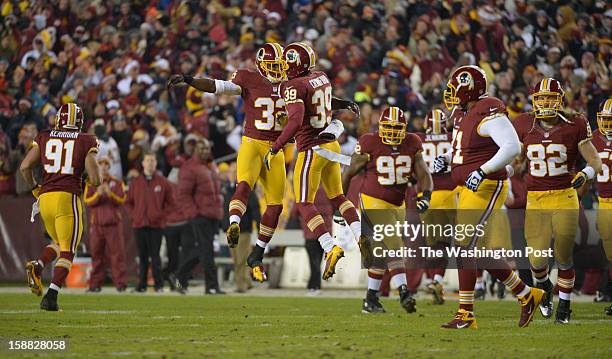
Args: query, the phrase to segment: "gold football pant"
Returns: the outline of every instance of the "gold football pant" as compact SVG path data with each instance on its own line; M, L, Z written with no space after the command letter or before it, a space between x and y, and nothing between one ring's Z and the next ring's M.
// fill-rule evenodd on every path
M563 190L528 191L527 198L525 225L525 237L527 245L537 250L546 250L550 248L551 241L554 236L554 256L559 266L563 267L572 265L572 256L579 219L579 207L578 196L574 188L561 189ZM544 268L547 264L549 259L530 255L531 265L535 268Z
M343 194L341 178L341 167L340 163L329 160L315 153L311 148L307 150L299 152L297 158L295 166L293 184L294 182L294 192L296 199L296 203L313 203L318 188L322 184L328 198L334 198ZM340 154L340 147L339 142L335 141L320 145L320 147Z
M598 218L598 230L608 261L612 262L612 198L605 198L599 197Z
M243 136L237 159L237 183L246 182L252 190L258 180L263 187L265 199L267 205L278 205L282 204L284 195L286 175L284 150L277 153L272 159L270 171L265 170L263 163L264 156L267 154L274 142L270 141L254 139L249 137Z
M68 252L75 253L78 246L81 240L83 231L83 208L80 196L66 192L48 192L40 195L40 214L47 232L54 242L58 244L61 252Z
M457 222L455 238L456 244L460 246L465 247L476 245L491 248L495 245L499 245L495 243L490 243L485 239L493 237L487 233L492 223L496 221L494 217L498 215L506 215L499 210L505 202L507 195L507 181L503 180L493 180L485 179L481 184L478 191L474 192L464 186L457 187L458 194L457 209Z
M421 217L424 223L438 227L439 225L443 228L447 225L453 225L455 218L455 211L457 207L457 192L454 190L433 190L429 208ZM428 246L433 246L438 242L443 242L450 243L449 239L441 235L441 231L436 231L438 232L427 235L426 242Z

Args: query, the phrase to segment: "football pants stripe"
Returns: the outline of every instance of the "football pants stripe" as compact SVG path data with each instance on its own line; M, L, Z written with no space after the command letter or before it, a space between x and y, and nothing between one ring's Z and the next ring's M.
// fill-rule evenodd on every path
M300 189L301 194L300 197L300 202L307 202L308 191L309 183L308 184L309 176L309 171L311 166L312 156L312 150L306 150L304 165L302 170L302 174L300 184L301 188Z

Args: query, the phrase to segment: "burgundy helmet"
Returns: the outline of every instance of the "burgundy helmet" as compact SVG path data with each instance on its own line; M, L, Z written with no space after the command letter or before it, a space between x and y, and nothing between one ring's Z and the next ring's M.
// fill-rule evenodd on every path
M564 92L560 83L558 80L551 78L544 78L537 84L532 91L532 104L535 118L540 120L549 121L556 119L558 114L563 108L563 102Z
M438 109L434 109L427 113L425 121L425 128L427 133L436 134L446 133L447 131L446 124L447 126L447 119L445 114L442 110Z
M274 83L279 82L285 79L283 68L284 63L283 58L283 49L281 45L277 43L266 43L256 52L256 65L261 75L269 80L269 81Z
M284 66L287 78L294 78L302 75L310 71L316 65L316 55L311 46L303 42L290 43L287 47L285 47L283 56L285 65Z
M405 137L406 133L407 121L402 110L397 107L387 107L382 113L379 119L379 134L384 144L393 145L400 145Z
M487 96L488 83L484 70L477 66L469 65L458 67L454 72L453 72L447 84L447 88L444 92L444 102L448 110L451 110L455 105L463 106L469 102L478 100Z
M80 131L82 127L84 120L83 113L81 109L77 104L73 103L66 103L61 106L58 111L55 117L55 129L57 130Z

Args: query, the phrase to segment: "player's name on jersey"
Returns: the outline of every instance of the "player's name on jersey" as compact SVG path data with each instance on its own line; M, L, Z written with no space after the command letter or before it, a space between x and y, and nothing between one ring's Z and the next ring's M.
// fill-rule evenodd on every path
M309 80L310 85L314 88L317 88L330 83L329 80L326 75L322 75L313 79Z
M427 142L431 142L448 141L448 135L445 133L441 133L443 134L426 134L425 137L425 141Z
M70 138L74 139L78 138L79 134L79 132L72 132L64 131L52 130L50 133L50 137L63 138Z
M437 249L427 246L413 247L401 247L397 249L388 249L381 247L375 247L373 250L374 257L383 259L402 258L425 258L429 259L442 258L490 258L494 259L511 258L529 258L529 256L545 258L554 258L554 253L552 248L544 249L537 249L528 246L524 248L516 249L508 249L504 248L496 249L492 249L484 247L477 247L468 249L460 247L446 247L443 249Z

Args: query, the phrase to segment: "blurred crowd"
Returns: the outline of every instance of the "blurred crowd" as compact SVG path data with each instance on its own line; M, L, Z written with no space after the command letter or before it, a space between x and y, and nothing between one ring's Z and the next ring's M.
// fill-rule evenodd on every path
M381 108L389 104L403 108L410 117L410 130L422 130L424 113L440 105L449 70L460 64L476 64L486 70L490 83L490 93L506 101L511 117L530 109L529 90L542 76L559 78L565 87L567 107L586 114L593 123L598 104L610 95L612 8L606 1L565 1L498 0L434 1L396 0L383 1L233 0L182 0L86 1L52 0L29 1L1 0L0 11L0 194L28 192L14 172L36 132L49 127L60 104L75 101L84 109L87 129L99 136L102 154L111 159L111 174L123 180L138 175L141 155L148 150L157 153L160 171L166 176L187 159L186 144L204 136L212 142L214 159L233 154L238 149L242 118L240 98L214 97L183 86L169 91L165 84L173 72L227 79L235 69L253 66L254 52L265 42L309 41L317 51L319 68L327 72L334 84L334 96L353 99L361 105L361 121L346 117L348 135L343 139L349 152L355 137L375 126Z

